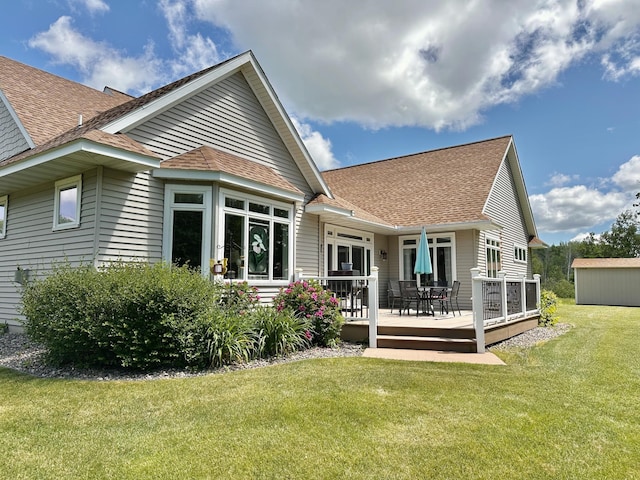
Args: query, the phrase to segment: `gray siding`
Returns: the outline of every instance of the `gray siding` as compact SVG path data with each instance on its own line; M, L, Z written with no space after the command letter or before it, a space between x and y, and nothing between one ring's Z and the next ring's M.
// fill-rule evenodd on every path
M311 190L252 90L242 74L237 73L230 77L149 120L126 133L130 136L166 159L205 145L216 147L233 152L272 168L279 174L307 194L312 195Z
M640 285L640 269L628 268L619 269L607 268L591 268L587 269L575 269L576 304L587 305L632 306L640 306L640 297L638 293L638 285Z
M498 236L501 242L501 249L502 269L510 276L525 274L529 271L527 265L523 263L515 263L514 258L514 243L527 247L528 243L528 234L510 166L507 161L503 161L485 208L485 213L491 217L496 223L502 226L502 230L488 233ZM482 232L479 244L479 258L478 265L486 274L485 236L487 232ZM530 257L529 251L526 258Z
M162 238L163 216L164 186L162 182L150 176L148 172L135 174L105 169L102 178L102 188L100 198L100 213L97 246L97 261L102 262L119 259L142 259L150 261L160 261L162 257Z
M54 182L10 195L7 218L7 233L5 238L0 240L0 323L6 322L13 324L18 315L17 308L20 298L19 286L13 281L17 266L31 270L31 275L46 274L50 269L52 263L66 260L73 264L93 261L94 230L96 197L96 170L83 172L80 227L68 230L52 231L55 189Z
M3 160L26 150L30 147L29 146L26 140L8 109L2 101L0 101L0 160Z
M295 264L295 268L302 268L305 275L319 275L322 273L321 252L321 233L319 216L305 213L298 213L298 219L296 227L295 244Z
M477 248L476 248L479 235L478 230L467 230L455 232L456 258L456 272L457 280L461 282L458 300L461 309L471 309L471 294L472 290L471 279L471 268L477 267L478 261Z

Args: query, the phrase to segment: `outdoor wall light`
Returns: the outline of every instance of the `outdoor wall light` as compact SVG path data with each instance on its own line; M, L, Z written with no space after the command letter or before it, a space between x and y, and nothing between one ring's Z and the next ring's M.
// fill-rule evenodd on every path
M380 250L379 254L381 259L384 261L388 260L387 259L387 254L386 250Z

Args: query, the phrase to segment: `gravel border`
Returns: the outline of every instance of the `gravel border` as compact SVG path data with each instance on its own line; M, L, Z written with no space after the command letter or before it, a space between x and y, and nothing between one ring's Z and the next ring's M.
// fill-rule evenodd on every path
M167 369L144 373L131 372L114 369L77 369L71 366L57 367L47 364L43 347L30 341L25 333L8 333L0 336L0 366L8 368L42 378L52 378L75 379L104 381L117 380L146 380L166 378L180 378L202 376L261 367L312 358L348 357L361 356L366 347L362 345L343 342L335 348L324 348L316 347L294 353L287 356L256 360L241 364L236 364L216 369L194 372L189 370Z
M105 381L116 380L145 380L165 378L182 378L208 375L268 366L306 359L361 356L366 346L344 342L334 348L324 348L316 347L291 354L285 357L255 360L247 363L230 365L218 369L193 372L188 370L168 369L145 373L138 373L112 369L77 369L71 366L55 367L45 363L45 348L30 341L26 335L21 333L0 334L0 366L5 367L38 377ZM505 351L515 348L530 348L564 334L572 328L571 324L560 323L552 327L538 327L488 347L488 351Z

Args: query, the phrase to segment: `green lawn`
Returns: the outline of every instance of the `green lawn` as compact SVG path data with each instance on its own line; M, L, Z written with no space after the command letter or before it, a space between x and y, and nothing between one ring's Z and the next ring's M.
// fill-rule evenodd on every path
M568 334L527 351L500 353L508 366L405 362L360 358L310 360L207 377L133 382L98 382L36 379L0 368L0 478L111 478L115 479L164 478L291 478L584 479L640 479L640 309L577 306L565 304L560 307L561 320L576 325Z

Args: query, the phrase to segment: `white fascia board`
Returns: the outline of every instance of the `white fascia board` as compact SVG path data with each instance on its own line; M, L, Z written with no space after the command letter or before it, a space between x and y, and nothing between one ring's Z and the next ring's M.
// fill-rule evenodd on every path
M11 104L4 94L0 88L0 101L4 104L13 120L17 125L19 130L25 139L30 149L36 148L36 146L17 115Z
M129 113L122 116L100 129L107 133L112 133L125 132L135 127L146 120L146 119L159 113L182 101L183 99L193 95L206 88L213 82L219 81L234 73L248 62L249 54L247 53L230 60L209 72L173 90Z
M436 232L455 231L475 229L476 230L499 230L503 227L491 221L488 220L484 221L479 221L461 222L441 224L426 224L424 225L428 232ZM401 226L396 228L397 233L419 233L422 227L422 226Z
M138 164L146 167L153 168L159 167L160 159L142 155L113 147L93 142L85 139L82 139L65 145L59 148L47 151L27 158L26 160L14 163L0 169L0 177L7 176L48 162L59 158L77 153L84 152L100 155Z
M206 171L177 169L159 168L152 171L153 177L162 179L173 180L205 181L210 182L219 182L228 185L260 192L265 194L282 198L291 201L300 202L304 202L304 195L282 189L269 185L249 180L245 178L223 172L215 171Z
M318 214L334 214L349 217L354 217L355 214L353 210L338 207L327 205L309 205L309 204L305 206L305 212L309 213Z

